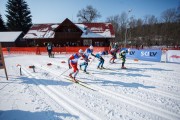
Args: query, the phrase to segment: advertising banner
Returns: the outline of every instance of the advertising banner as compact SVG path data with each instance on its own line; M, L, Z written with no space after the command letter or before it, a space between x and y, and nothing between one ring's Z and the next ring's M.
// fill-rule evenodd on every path
M180 50L168 50L167 53L167 61L170 62L175 62L180 63Z
M130 49L130 50L126 55L127 58L133 59L137 59L141 60L150 61L160 62L161 60L162 51L160 50L153 50L149 49L151 50L144 49L140 50L136 49Z
M151 61L160 62L161 60L162 51L160 50L139 50L137 54L138 56L136 57L140 60L142 60Z
M139 59L137 58L138 56L139 51L138 53L139 50L135 49L134 49L130 49L130 50L126 55L127 58L134 59Z

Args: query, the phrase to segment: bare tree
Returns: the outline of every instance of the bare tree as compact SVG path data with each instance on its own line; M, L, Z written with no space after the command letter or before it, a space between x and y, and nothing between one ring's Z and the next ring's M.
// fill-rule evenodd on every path
M177 23L178 21L180 24L180 3L177 9L176 15L177 19Z
M101 17L101 14L94 8L90 5L88 5L84 10L84 8L80 10L79 11L77 15L79 23L80 22L92 22L96 20L96 19Z
M147 24L152 25L157 23L158 22L157 18L153 15L146 15L144 19L144 24Z
M164 11L161 15L161 17L162 21L167 23L170 22L175 22L176 20L176 9L174 8L170 8L172 9L168 9Z
M114 15L116 16L111 16L107 18L106 22L110 22L113 26L115 33L115 37L116 35L115 41L119 41L120 39L120 35L121 37L120 32L120 26L119 22L120 20L120 16L118 15Z

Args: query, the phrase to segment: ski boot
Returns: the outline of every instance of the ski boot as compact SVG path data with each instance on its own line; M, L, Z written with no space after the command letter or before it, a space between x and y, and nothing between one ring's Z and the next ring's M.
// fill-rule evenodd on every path
M73 82L78 83L78 81L74 78L76 77L71 78L73 79Z
M102 65L101 68L101 69L105 69Z
M84 73L89 74L89 72L85 71L83 71Z
M127 68L123 66L123 67L120 68L122 69L127 69Z
M81 70L82 70L81 65L79 65L80 69Z
M69 77L73 79L73 77L71 73L70 72Z

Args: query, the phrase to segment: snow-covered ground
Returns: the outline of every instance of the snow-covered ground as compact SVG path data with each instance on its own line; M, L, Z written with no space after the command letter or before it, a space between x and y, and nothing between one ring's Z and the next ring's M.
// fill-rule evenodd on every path
M66 71L63 75L67 75L71 70L67 71L67 57L70 55L58 55L53 58L48 58L47 55L5 55L5 60L9 79L7 82L3 69L0 70L0 120L79 120L77 119L85 120L93 119L94 120L140 120L164 120L168 119L173 120L180 120L180 64L170 63L164 63L144 61L136 61L128 59L125 65L128 69L124 70L120 69L121 65L119 58L115 64L110 64L108 63L110 56L104 56L106 61L104 66L110 69L103 70L95 69L98 62L96 59L88 66L89 75L82 72L78 74L77 78L82 81L81 85L73 83L64 78L61 74ZM22 76L19 75L19 69L16 64L22 65ZM35 74L29 66L35 65ZM47 66L47 63L52 63L52 66ZM66 63L61 63L64 59Z

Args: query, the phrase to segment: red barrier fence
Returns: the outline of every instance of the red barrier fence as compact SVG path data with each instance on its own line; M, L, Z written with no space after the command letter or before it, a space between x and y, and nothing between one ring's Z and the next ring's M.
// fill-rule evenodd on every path
M6 53L8 52L14 54L12 53L17 54L39 54L46 53L47 51L46 47L10 47L9 50L6 48L1 49L4 50L2 51ZM89 47L54 47L53 50L54 53L55 51L55 54L60 53L74 53L78 52L79 48L80 49L84 50ZM109 47L94 47L94 52L105 51L109 51Z

